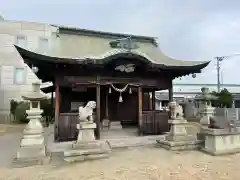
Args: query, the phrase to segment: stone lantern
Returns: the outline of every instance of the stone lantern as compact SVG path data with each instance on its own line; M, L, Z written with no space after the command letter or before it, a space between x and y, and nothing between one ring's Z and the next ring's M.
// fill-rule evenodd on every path
M40 101L46 98L45 95L40 92L40 82L37 82L32 84L32 90L31 92L27 94L22 96L24 100L30 101L30 109L26 110L27 118L29 122L26 126L23 133L23 138L21 139L21 143L20 148L17 154L16 162L18 162L30 164L43 164L48 159L46 154L46 150L44 138L44 130L40 120L42 117L41 115L43 112L40 107Z
M200 124L204 126L208 126L209 125L210 117L214 116L214 112L215 108L211 106L211 100L216 100L217 98L217 97L210 94L209 88L204 87L200 89L202 91L201 95L197 96L195 99L196 100L199 102L200 114L201 119L200 120Z

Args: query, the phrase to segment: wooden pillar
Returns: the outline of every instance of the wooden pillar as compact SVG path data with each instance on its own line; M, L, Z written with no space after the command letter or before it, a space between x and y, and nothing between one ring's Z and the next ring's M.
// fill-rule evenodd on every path
M54 117L54 99L53 98L54 88L52 88L51 95L51 109L52 107L51 116L51 121Z
M148 98L149 96L148 101L148 106L149 110L153 110L152 102L153 98L154 97L150 97L152 96L152 91L150 95L150 92L148 92Z
M169 100L170 102L173 101L173 86L172 81L171 79L171 84L169 88Z
M143 96L142 92L142 88L140 85L138 88L138 120L139 134L140 136L142 133L142 122L143 124L142 119L142 94Z
M108 119L109 119L108 105L108 91L106 91L106 108L105 106L106 109L105 114L105 118Z
M57 83L55 86L55 120L54 118L55 122L55 127L54 138L56 142L58 139L58 134L59 136L58 132L58 128L59 124L58 120L59 118L60 102L60 95L59 86Z
M100 85L98 82L96 89L96 126L97 124L96 133L96 139L100 139L100 130L101 126L100 121Z
M152 91L152 110L155 110L155 91Z

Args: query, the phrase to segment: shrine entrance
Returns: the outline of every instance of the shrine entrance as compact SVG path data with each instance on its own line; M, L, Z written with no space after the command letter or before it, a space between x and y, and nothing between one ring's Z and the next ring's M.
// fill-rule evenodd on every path
M108 108L108 117L110 121L119 121L123 127L132 126L137 126L138 124L138 97L137 88L135 87L127 87L128 85L119 84L118 86L116 85L112 85L112 87L109 87L108 96Z

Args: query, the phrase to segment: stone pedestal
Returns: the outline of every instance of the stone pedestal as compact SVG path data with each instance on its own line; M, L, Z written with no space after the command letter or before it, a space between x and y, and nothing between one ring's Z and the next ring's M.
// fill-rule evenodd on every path
M95 127L96 129L96 124L92 122L86 121L87 122L82 122L76 126L78 130L79 128L79 132L77 141L73 144L71 149L64 152L64 160L68 162L84 161L89 160L104 158L107 158L111 149L108 143L104 141L99 141L95 139L94 132Z
M42 110L38 109L33 109L25 111L28 115L29 122L24 130L23 134L23 138L21 140L20 148L17 153L17 157L14 159L13 164L16 167L28 166L33 165L39 165L49 163L50 157L47 153L46 150L44 138L44 133L42 125L40 121Z
M77 140L76 144L81 143L79 142L90 141L94 141L95 139L94 130L96 127L96 123L90 122L81 122L81 124L77 124L77 128L79 131Z
M201 149L203 151L209 154L214 155L221 155L228 154L239 153L240 151L240 133L236 128L236 130L232 132L227 129L217 129L203 128L202 127L201 132L204 137L204 141L203 146Z
M190 136L187 134L186 127L187 121L184 119L177 119L173 120L169 120L169 124L171 124L171 129L169 133L164 140L157 140L157 146L159 146L169 150L189 150L196 149L199 147L200 141L197 140L196 136Z

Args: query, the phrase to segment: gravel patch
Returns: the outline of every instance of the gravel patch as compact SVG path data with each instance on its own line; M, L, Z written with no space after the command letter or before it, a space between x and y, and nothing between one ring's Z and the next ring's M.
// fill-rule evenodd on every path
M24 168L12 169L0 168L0 180L44 180L102 180L100 179L109 180L184 180L220 180L224 179L231 180L240 180L240 174L239 170L240 160L240 154L214 157L197 151L181 152L171 152L158 148L140 147L114 152L109 159L105 159L81 163L77 163L60 166L51 165L45 166L39 166Z

